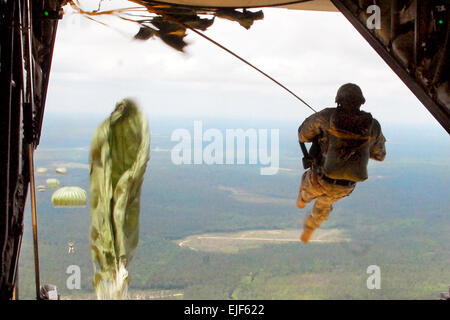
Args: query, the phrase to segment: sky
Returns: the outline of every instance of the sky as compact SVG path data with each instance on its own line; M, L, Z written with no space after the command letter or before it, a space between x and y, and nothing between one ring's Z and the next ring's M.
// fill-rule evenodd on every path
M93 22L65 7L66 12L58 27L47 98L46 112L52 114L75 114L80 117L92 115L108 115L113 110L115 103L125 97L134 97L150 118L175 117L262 119L303 119L311 114L310 110L281 88L226 52L190 31L185 39L189 44L184 53L177 52L158 39L144 41L132 40L138 29L137 25L110 17L103 19L110 27ZM237 53L285 85L316 109L335 106L334 100L338 87L345 83L352 82L361 86L367 102L361 109L369 112L382 123L439 126L437 122L420 102L340 13L304 11L270 8L263 8L264 19L255 22L249 31L232 21L217 19L205 34ZM115 1L118 6L136 6L125 1Z

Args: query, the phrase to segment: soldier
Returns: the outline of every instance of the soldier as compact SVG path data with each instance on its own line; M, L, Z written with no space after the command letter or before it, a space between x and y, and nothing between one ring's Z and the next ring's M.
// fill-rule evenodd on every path
M368 113L360 110L361 105L365 103L365 99L359 86L349 83L340 87L335 98L338 108L327 108L308 117L301 125L298 130L299 143L313 142L310 152L312 159L311 168L303 174L297 202L298 208L304 208L308 202L316 199L312 212L305 220L303 233L300 238L305 243L309 241L315 229L319 227L323 221L327 220L333 203L349 195L354 190L356 183L368 179L367 166L369 158L379 161L383 161L386 153L385 146L385 138L382 133L379 122Z
M74 243L72 242L68 242L68 251L69 255L70 253L74 253Z

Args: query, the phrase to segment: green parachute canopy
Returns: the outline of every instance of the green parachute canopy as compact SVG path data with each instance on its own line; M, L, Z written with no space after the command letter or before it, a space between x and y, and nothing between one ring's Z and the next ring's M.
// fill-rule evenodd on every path
M43 185L38 185L36 188L38 192L44 192L46 191L46 187Z
M52 203L54 207L74 207L85 206L87 202L87 196L86 191L79 187L75 186L67 186L59 189L54 192L51 199Z
M133 256L138 243L139 229L140 194L147 163L150 157L150 134L147 119L132 100L125 99L117 104L110 117L103 121L96 131L91 144L90 157L90 181L91 215L90 237L91 253L95 272L93 283L96 294L99 299L119 299L126 298L129 279L127 268Z
M56 188L60 185L60 181L59 180L54 178L51 178L46 180L46 183L48 187L54 189Z

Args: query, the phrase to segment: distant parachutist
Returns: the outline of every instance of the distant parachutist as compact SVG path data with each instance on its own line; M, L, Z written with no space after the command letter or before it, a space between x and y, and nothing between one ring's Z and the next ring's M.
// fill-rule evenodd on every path
M68 252L69 254L74 253L74 244L73 242L69 242L68 245Z

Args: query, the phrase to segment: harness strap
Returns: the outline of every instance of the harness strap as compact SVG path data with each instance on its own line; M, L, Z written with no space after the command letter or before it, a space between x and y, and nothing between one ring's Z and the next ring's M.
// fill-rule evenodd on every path
M356 182L347 180L334 179L330 178L323 174L322 174L318 176L320 177L320 178L329 183L334 185L338 185L350 187L356 185Z

